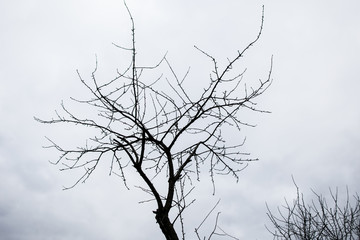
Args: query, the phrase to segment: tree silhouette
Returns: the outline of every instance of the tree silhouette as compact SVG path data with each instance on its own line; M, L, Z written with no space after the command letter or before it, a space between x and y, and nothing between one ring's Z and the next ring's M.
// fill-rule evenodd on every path
M112 158L110 172L119 175L127 188L126 173L127 168L134 168L145 183L140 189L151 195L156 204L155 218L164 236L169 240L179 239L174 225L177 221L181 227L182 236L184 240L183 211L194 201L186 201L193 188L192 181L199 178L200 168L208 168L213 187L215 185L214 174L231 175L238 180L238 173L251 161L257 160L240 151L244 141L231 145L227 144L227 140L222 132L222 128L230 128L237 133L244 125L253 126L240 120L239 113L241 109L258 112L267 112L257 108L255 100L271 85L272 60L265 79L259 81L250 88L243 79L246 70L237 70L234 64L242 59L251 46L257 42L262 32L265 14L262 14L260 29L255 39L239 52L222 67L214 57L196 46L197 50L212 62L213 67L208 84L195 98L189 95L184 83L187 79L188 71L184 78L179 78L165 55L154 67L142 67L137 65L137 49L135 43L135 30L133 17L126 5L132 24L132 47L115 46L131 53L130 65L122 71L118 71L115 77L107 81L98 80L97 76L98 62L88 81L77 71L80 81L92 95L91 99L84 100L72 99L77 103L89 106L99 114L91 118L77 116L61 103L62 113L56 112L56 118L49 120L35 119L41 123L52 124L63 123L92 128L98 131L96 135L88 139L85 146L66 149L52 141L49 147L57 149L61 154L59 158L54 164L64 164L63 170L84 169L83 173L70 188L81 182L85 182L94 171L103 158ZM167 67L172 76L172 81L162 76L151 81L140 78L145 72L157 69L161 66ZM153 180L160 178L163 184L167 184L166 192L162 192Z
M315 239L326 240L355 240L360 239L360 199L358 195L354 195L353 202L351 199L347 190L346 198L344 202L341 202L338 196L338 191L334 192L330 190L331 199L330 200L330 205L327 200L322 196L314 192L313 192L316 198L309 204L306 203L304 199L303 194L299 192L299 189L296 185L297 191L297 196L291 205L287 200L283 207L278 209L279 216L277 216L268 208L268 216L273 225L273 230L267 228L275 239L293 240L311 240Z

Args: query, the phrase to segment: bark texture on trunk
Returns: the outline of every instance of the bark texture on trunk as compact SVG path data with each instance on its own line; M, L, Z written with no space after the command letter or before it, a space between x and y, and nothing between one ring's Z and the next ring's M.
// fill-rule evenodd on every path
M156 212L156 217L155 215L156 220L159 225L162 232L166 238L166 240L179 240L179 239L173 225L170 220L168 216L168 214L160 212Z

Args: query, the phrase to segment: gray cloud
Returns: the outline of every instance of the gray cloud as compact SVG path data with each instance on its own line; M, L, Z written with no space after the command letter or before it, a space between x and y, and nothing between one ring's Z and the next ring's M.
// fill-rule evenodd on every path
M183 76L188 66L193 66L188 80L190 85L206 83L211 64L191 46L195 44L217 57L224 62L255 37L260 23L261 5L265 4L265 32L258 44L250 50L241 67L248 67L246 78L250 81L266 76L271 55L274 55L274 84L260 100L260 106L273 112L265 115L245 114L244 119L257 124L256 128L245 128L238 139L248 136L245 149L261 159L244 170L237 185L231 178L218 178L217 196L211 196L211 186L206 184L206 173L196 189L197 204L187 212L189 238L206 213L220 197L221 226L243 239L270 239L263 224L267 223L265 201L272 207L281 205L284 197L293 198L295 194L291 174L305 194L310 194L310 188L326 195L329 187L339 187L342 192L347 185L352 192L359 192L360 144L359 78L358 59L360 48L358 1L303 1L298 3L279 1L230 1L226 2L204 1L173 3L161 0L143 1L136 0L128 3L136 20L137 39L140 64L153 64L166 52L176 71ZM76 174L60 172L47 161L56 159L56 152L44 150L40 147L47 144L44 134L71 146L79 140L72 138L72 128L42 126L34 122L33 116L51 117L62 99L71 105L69 96L86 97L86 93L79 83L74 69L78 69L87 76L95 65L95 52L98 56L101 76L105 78L113 76L116 68L127 65L126 56L111 45L112 41L126 46L130 40L130 23L124 7L120 1L51 1L37 0L30 2L18 0L0 4L1 53L0 64L0 114L1 118L0 141L0 238L5 240L18 239L137 239L162 238L152 214L153 204L138 204L145 196L137 190L127 191L118 177L109 177L106 162L89 181L70 191L61 191L62 185L70 185L76 178ZM130 173L131 186L139 184L138 178ZM77 135L82 136L87 133L80 129ZM211 219L207 228L212 227Z

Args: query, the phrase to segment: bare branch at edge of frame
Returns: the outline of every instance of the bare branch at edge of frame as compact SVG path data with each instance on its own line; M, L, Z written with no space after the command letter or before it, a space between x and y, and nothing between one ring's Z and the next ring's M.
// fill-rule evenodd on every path
M266 229L273 235L274 239L282 240L297 239L342 239L346 240L357 239L360 237L360 200L359 195L355 194L353 197L353 204L351 204L351 199L349 195L348 189L346 189L345 202L339 202L338 190L336 189L335 194L330 188L329 190L331 198L329 202L321 195L312 190L313 194L315 195L315 199L308 203L305 202L303 194L299 192L299 188L294 182L297 192L296 198L291 204L285 198L285 204L281 208L277 207L277 215L271 211L268 205L266 205L268 212L267 214L273 226L272 225L273 231L266 225Z

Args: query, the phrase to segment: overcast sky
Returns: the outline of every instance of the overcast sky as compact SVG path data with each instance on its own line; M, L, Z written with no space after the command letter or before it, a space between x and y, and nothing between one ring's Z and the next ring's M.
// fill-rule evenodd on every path
M265 4L265 23L262 37L241 61L248 70L246 77L256 79L266 77L272 54L274 58L273 77L274 81L270 89L259 100L259 106L273 113L244 115L245 120L257 124L257 128L248 128L233 137L241 139L246 135L247 143L244 149L260 159L242 172L238 183L229 178L218 178L216 195L212 196L205 177L193 195L198 198L196 204L187 210L187 239L194 239L193 230L215 203L222 198L217 210L221 212L220 225L231 234L241 239L272 239L263 225L268 224L265 201L273 208L282 204L285 197L292 200L297 192L291 180L292 174L301 190L311 198L310 189L326 195L329 187L338 188L341 194L347 185L351 193L360 192L360 69L359 65L360 47L360 1L311 0L296 1L222 0L173 1L159 0L129 0L128 5L135 19L139 62L144 65L152 65L166 52L176 71L182 76L191 65L190 83L199 84L196 77L209 74L209 61L192 47L196 45L223 61L234 55L255 37L260 25L262 5ZM71 190L63 191L62 187L72 184L77 175L70 172L61 172L48 162L57 158L57 153L40 147L47 144L45 136L72 144L72 130L62 127L41 125L33 120L33 116L51 118L63 99L68 104L70 96L82 97L87 91L79 84L75 69L89 75L94 66L96 53L104 76L114 76L116 68L125 66L128 62L124 54L113 46L112 42L125 45L130 43L130 22L122 1L108 0L1 0L0 5L0 118L0 236L1 240L96 239L163 239L153 216L154 205L137 203L144 199L144 194L132 186L140 184L137 178L132 179L130 192L123 186L121 179L114 176L108 177L109 166L105 162L86 184L82 184ZM214 218L207 223L212 226Z

